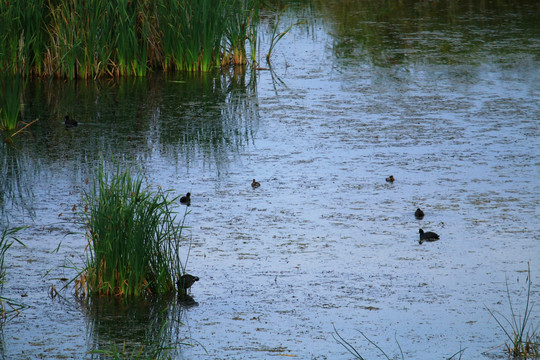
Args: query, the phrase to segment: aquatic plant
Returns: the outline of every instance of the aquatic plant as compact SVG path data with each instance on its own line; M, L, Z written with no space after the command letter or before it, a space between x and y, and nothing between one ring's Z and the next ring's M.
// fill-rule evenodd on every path
M508 301L510 309L511 318L507 317L498 311L493 311L486 306L487 310L508 337L509 343L505 343L508 354L513 357L525 359L532 358L537 359L540 355L540 335L538 331L540 327L540 323L536 324L531 324L530 322L533 306L530 301L531 293L531 279L530 264L528 264L527 281L527 292L525 304L524 314L516 313L510 296L510 292L508 284L508 280L506 280L506 289ZM504 323L505 322L511 327L508 330Z
M222 63L222 58L228 58L232 55L233 63L244 63L246 56L245 42L253 37L259 10L258 0L202 0L198 1L178 0L139 1L121 0L75 0L53 1L37 0L29 3L0 0L0 15L3 20L0 25L0 68L5 73L27 76L51 76L69 78L95 78L103 76L122 76L126 75L145 76L150 69L197 71L208 71ZM257 43L249 41L253 51Z
M353 345L352 345L340 335L334 325L333 326L335 334L336 335L332 334L333 338L357 359L362 360L366 360L356 349ZM359 331L362 336L371 344L377 348L384 356L387 360L391 360L391 358L374 342L366 336L363 332ZM450 360L454 358L459 355L459 360L466 349L462 349L457 352L445 360ZM396 342L400 351L401 359L404 360L404 355L401 347L396 338Z
M177 224L175 209L179 196L170 198L170 192L159 189L155 192L143 187L143 177L139 174L132 175L128 170L123 170L119 167L112 173L105 171L102 164L98 169L89 190L84 193L83 199L86 205L82 216L87 227L88 246L85 266L75 283L76 294L84 297L88 294L123 296L135 296L171 293L175 291L175 280L184 273L185 265L181 261L179 253L181 243L187 240L181 235L185 223ZM184 220L188 212L186 208Z
M21 77L8 74L0 76L0 93L3 93L0 97L0 131L9 134L9 137L16 129L19 122L19 115L21 108L21 98L23 87L23 80Z
M284 36L288 34L291 29L296 25L298 25L302 24L306 22L306 20L301 20L288 26L284 31L280 32L278 32L278 27L280 23L282 13L281 11L278 15L277 13L277 18L272 30L272 34L271 38L270 45L266 58L267 62L270 63L270 59L272 52L274 48L277 44Z
M4 264L5 256L10 247L11 247L15 241L23 246L25 246L20 240L15 237L15 234L21 230L27 228L26 226L11 228L7 225L0 234L0 318L5 318L8 312L5 307L5 304L9 305L12 310L18 313L18 309L19 309L25 306L11 299L6 298L2 296L3 288L5 281L6 272Z
M254 63L256 59L254 51L256 48L257 29L259 8L259 1L255 0L234 0L227 3L225 10L227 20L224 24L225 35L225 40L221 62L222 65L243 65L247 63L246 40L248 40L251 51L250 59Z

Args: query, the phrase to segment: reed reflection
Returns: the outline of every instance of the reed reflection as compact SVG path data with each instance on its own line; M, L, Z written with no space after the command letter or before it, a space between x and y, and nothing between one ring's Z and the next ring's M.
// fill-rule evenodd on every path
M80 304L87 322L88 332L88 351L93 359L110 358L116 356L131 358L166 358L180 354L182 347L191 345L187 327L182 322L186 309L173 295L172 297L146 298L148 299L135 299L96 297Z
M534 55L537 51L530 43L530 39L535 38L538 9L536 2L530 1L515 2L508 0L493 2L483 2L469 1L462 2L442 1L419 2L415 1L371 1L313 1L314 6L328 25L328 32L335 38L332 47L336 59L345 63L360 59L376 66L388 67L398 64L418 63L445 64L477 64L486 60L486 56L507 56L498 60L511 64L516 54L528 53Z
M104 153L108 159L113 158L143 166L150 161L156 161L156 154L161 158L172 160L181 167L188 167L196 162L205 164L220 175L239 151L253 141L258 129L258 113L255 74L238 69L232 71L171 77L160 74L143 78L125 78L114 80L80 81L35 80L28 83L24 93L24 119L41 119L17 136L17 146L11 147L4 143L0 145L1 180L0 187L0 210L4 215L6 207L16 204L32 212L32 200L37 178L40 182L53 181L66 182L67 189L80 184L97 165ZM66 127L63 122L66 115L78 122L77 127ZM62 178L56 179L61 172Z

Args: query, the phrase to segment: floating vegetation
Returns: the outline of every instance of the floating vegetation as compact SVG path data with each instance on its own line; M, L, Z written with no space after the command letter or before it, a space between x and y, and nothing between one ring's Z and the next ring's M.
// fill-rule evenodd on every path
M88 191L83 196L86 206L82 215L87 227L88 246L85 266L75 283L75 292L82 297L89 295L127 296L141 296L155 294L168 294L176 291L175 282L185 272L185 265L181 262L179 252L180 246L186 239L182 236L183 224L177 224L174 210L178 205L178 197L169 198L170 192L159 189L155 192L144 188L142 175L131 175L130 171L118 169L113 173L106 172L102 164L97 171ZM188 212L186 208L184 219Z
M508 301L510 309L511 317L509 318L497 311L493 311L486 307L487 310L504 332L508 338L509 342L505 344L507 352L511 357L523 359L537 359L540 355L540 335L538 331L540 327L540 323L533 325L530 321L533 305L530 301L531 291L531 279L530 264L528 264L527 281L527 290L524 313L516 313L512 304L507 280L506 286ZM505 321L510 328L505 326Z
M159 70L208 71L220 65L246 64L246 41L250 42L252 57L255 52L259 2L255 0L202 0L198 1L178 0L139 1L121 0L74 0L52 1L38 0L23 2L0 0L0 15L3 20L0 25L0 67L4 73L32 76L51 76L70 79L128 75L145 76L149 70Z

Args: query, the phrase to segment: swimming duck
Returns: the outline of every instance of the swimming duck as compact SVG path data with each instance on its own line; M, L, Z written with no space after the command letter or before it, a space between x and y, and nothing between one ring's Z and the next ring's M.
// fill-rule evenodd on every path
M425 241L430 241L428 242L439 240L439 235L433 232L424 232L423 229L419 229L420 238L419 243L420 244L421 244Z
M189 206L191 201L190 195L189 191L186 195L187 196L182 196L180 199L180 203Z
M415 217L418 219L422 219L424 216L425 215L423 211L419 208L417 208L417 210L415 212Z
M197 281L199 281L199 277L191 275L186 273L186 274L182 275L177 281L177 287L179 291L179 292L184 293Z
M252 188L257 188L261 186L261 184L254 179L253 180L251 184Z
M74 127L78 125L78 122L76 120L69 118L68 114L67 116L66 114L64 123L66 127Z
M393 182L395 181L395 177L394 179L393 175L390 175L390 176L386 178L386 182L394 183Z

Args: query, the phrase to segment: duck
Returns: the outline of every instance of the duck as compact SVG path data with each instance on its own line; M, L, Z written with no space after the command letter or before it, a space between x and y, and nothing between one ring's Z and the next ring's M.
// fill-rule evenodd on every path
M67 116L66 114L64 123L66 127L74 127L78 125L78 122L76 120L69 118L68 114Z
M435 241L440 239L439 235L435 233L430 231L425 233L423 229L419 229L420 238L419 243L420 244L421 244L425 241L429 241L430 242Z
M423 218L425 215L423 211L419 208L418 207L414 214L417 219L423 219Z
M254 189L259 187L262 185L254 179L253 180L251 184L252 188L254 188Z
M395 177L394 179L393 175L390 175L390 176L386 178L386 182L394 183L393 182L395 181Z
M177 281L177 287L179 291L179 292L184 293L196 282L200 280L199 277L191 275L191 274L186 273L180 277Z
M180 199L180 203L189 206L191 201L191 197L190 199L191 194L188 192L186 195L181 197Z

